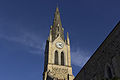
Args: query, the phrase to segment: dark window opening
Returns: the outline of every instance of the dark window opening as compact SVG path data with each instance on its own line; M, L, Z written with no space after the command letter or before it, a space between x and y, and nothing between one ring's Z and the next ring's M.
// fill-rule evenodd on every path
M60 34L57 34L57 38L59 35Z
M61 65L64 65L64 54L65 53L61 52Z
M112 72L110 67L108 65L107 68L107 72L108 78L112 79L113 75L112 77Z
M59 52L55 51L55 57L54 62L57 66L58 64L58 53Z
M58 30L59 32L59 28L58 26Z

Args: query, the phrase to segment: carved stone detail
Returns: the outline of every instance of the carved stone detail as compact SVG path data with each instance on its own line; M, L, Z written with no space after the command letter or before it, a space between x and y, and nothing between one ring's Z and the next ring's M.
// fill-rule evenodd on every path
M49 72L49 76L50 75L54 77L56 77L62 79L67 79L68 71L68 69L55 67L52 67L52 71Z

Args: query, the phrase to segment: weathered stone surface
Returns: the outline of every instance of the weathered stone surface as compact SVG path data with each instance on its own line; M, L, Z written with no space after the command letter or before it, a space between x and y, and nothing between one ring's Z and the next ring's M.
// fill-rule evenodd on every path
M103 42L100 46L95 52L92 56L84 66L75 78L74 80L97 80L108 79L108 80L113 78L114 77L120 77L120 21L108 36Z

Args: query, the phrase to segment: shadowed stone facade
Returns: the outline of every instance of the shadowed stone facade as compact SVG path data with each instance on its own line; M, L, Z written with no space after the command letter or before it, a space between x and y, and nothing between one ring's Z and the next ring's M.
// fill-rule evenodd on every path
M110 80L116 77L116 78L120 78L120 21L108 36L103 42L100 46L95 52L84 66L77 75L74 80L105 80L103 79L108 80Z
M72 73L71 61L70 48L70 42L68 32L67 35L67 40L64 39L64 30L61 23L59 10L57 6L54 18L53 24L50 29L50 33L47 42L46 40L45 56L44 69L43 76L43 80L73 80L74 78L73 74Z

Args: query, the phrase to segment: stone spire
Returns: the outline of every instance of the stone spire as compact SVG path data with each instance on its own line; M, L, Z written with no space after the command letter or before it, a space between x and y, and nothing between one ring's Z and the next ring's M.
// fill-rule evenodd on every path
M67 31L67 44L70 45L69 35Z
M60 16L60 14L58 6L56 7L56 11L54 15L54 19L53 26L57 26L59 24L60 27L62 27Z
M54 41L59 35L61 37L64 42L64 29L62 27L60 16L60 14L58 6L57 5L56 10L54 15L54 19L53 24L51 28L52 41Z

